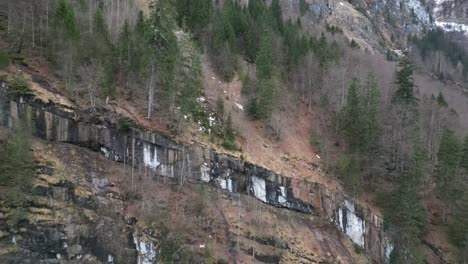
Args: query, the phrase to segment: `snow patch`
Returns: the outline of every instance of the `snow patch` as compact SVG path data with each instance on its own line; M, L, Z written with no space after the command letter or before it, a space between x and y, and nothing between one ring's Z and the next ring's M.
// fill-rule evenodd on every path
M260 200L266 203L267 202L266 197L266 184L264 179L256 176L252 176L251 181L252 179L252 184L255 197Z
M225 190L229 190L227 191L232 192L232 182L231 178L227 177L229 178L218 178L218 182L220 187Z
M138 259L137 263L140 264L151 264L155 262L157 255L157 253L154 246L152 242L139 241L139 240L134 234L133 238L136 246L136 250L138 251Z
M286 206L287 204L287 197L286 188L283 186L278 187L280 188L281 195L278 198L278 202L282 205Z
M210 180L210 176L209 171L210 173L210 168L209 168L207 163L205 163L200 166L201 176L201 180L205 182L209 182Z
M384 242L385 256L385 260L384 258L385 263L389 263L390 261L390 256L394 248L394 246L388 238L385 238Z
M157 149L155 146L153 152L151 150L151 145L147 144L144 144L143 149L143 156L144 164L148 167L154 170L160 165L160 162L158 160L157 153Z
M427 25L430 24L430 17L423 5L422 5L420 0L405 0L407 1L403 1L403 2L409 11L414 12L414 15L418 20Z
M339 221L340 227L353 242L362 247L364 247L365 243L365 236L364 238L365 230L365 221L358 217L355 213L355 207L353 203L345 199L346 215L346 222L344 222L344 215L341 207L338 212L339 217Z
M441 28L445 31L450 32L461 32L467 34L468 34L468 25L455 23L453 22L443 22L437 21L435 22L436 26L437 26Z
M161 164L160 167L160 175L169 177L173 178L174 176L174 169L173 165L169 165Z

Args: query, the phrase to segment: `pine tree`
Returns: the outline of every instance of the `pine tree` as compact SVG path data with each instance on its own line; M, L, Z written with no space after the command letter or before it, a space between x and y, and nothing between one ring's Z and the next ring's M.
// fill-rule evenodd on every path
M160 101L165 109L169 109L175 102L174 98L175 94L174 79L175 66L178 52L179 52L177 38L175 34L176 25L177 27L175 12L172 1L168 0L160 0L156 3L154 0L150 5L150 14L148 22L152 30L151 35L153 46L153 52L151 62L151 68L157 67L159 84L162 88L163 86L162 97Z
M464 138L463 145L462 149L461 158L460 166L465 169L465 172L468 172L468 133Z
M224 130L224 139L223 146L227 149L233 150L236 149L235 138L234 130L233 125L231 113L229 113L228 116Z
M360 160L356 153L350 155L341 157L337 160L336 165L337 173L343 181L344 188L350 193L353 197L358 198L361 194L363 190L363 183L361 175Z
M401 176L398 182L398 187L391 195L391 199L386 203L384 211L386 219L390 221L396 229L395 243L396 241L395 253L391 263L419 263L417 247L421 239L425 233L425 208L420 204L421 197L420 193L425 164L427 157L426 152L418 142L413 148L414 150L412 156L409 161L408 167Z
M261 37L259 49L258 49L256 58L257 76L260 79L268 79L272 77L274 69L273 56L272 39L271 34L268 30L264 30Z
M414 95L414 90L415 86L413 78L414 65L412 63L409 59L405 57L399 63L399 69L396 74L397 79L396 83L398 87L394 95L394 100L401 103L410 104L414 104L417 102L417 98Z
M276 27L279 32L283 32L283 24L282 13L281 9L280 2L279 0L272 0L271 7L271 12L274 19L274 22Z
M34 176L34 167L35 167L33 155L30 149L30 142L29 138L30 128L25 120L26 115L23 116L16 129L14 135L5 142L0 142L0 199L4 207L16 208L15 213L11 209L10 214L11 214L10 218L17 218L16 221L20 221L27 216L23 212L25 211L24 207L27 201L25 193L25 189L31 182ZM16 217L12 217L14 213Z
M275 108L276 101L275 86L273 79L262 79L259 81L260 95L258 103L258 117L263 118L269 118L273 112Z
M367 79L366 84L364 87L364 100L361 100L364 122L365 138L363 146L363 150L366 151L370 149L375 149L378 145L379 134L380 130L379 121L380 97L380 93L376 78L372 75L369 75Z
M76 18L73 6L68 0L59 0L55 11L54 20L54 26L56 30L61 31L63 35L66 40L75 40L79 38L79 32Z
M467 237L468 239L468 191L465 192L461 200L456 203L454 217L449 229L449 236L452 242L459 247L462 248L466 247L468 242Z
M366 139L363 133L364 127L362 120L362 111L359 93L359 79L353 79L347 95L347 101L345 106L342 111L343 112L342 117L343 121L341 123L344 130L347 141L352 151L357 151L361 150L363 143Z
M440 140L439 150L437 155L438 161L436 173L437 185L438 192L439 192L443 201L448 205L454 200L457 193L457 177L458 169L460 161L461 153L460 145L459 141L453 131L448 129L445 129L442 134L441 141ZM443 217L445 222L446 211L444 206L444 213Z

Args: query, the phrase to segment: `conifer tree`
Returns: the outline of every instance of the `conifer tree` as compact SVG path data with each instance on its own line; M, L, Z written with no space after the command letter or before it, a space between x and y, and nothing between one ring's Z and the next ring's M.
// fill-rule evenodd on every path
M275 92L275 85L273 79L261 79L259 82L260 94L258 104L258 117L263 118L269 118L273 112L275 108L275 101L276 97Z
M418 101L414 94L414 90L415 86L413 78L414 65L412 63L409 59L405 57L399 63L399 69L396 74L396 83L398 87L394 95L394 100L402 103L409 104L414 104Z
M363 132L364 129L362 119L362 111L359 93L359 80L354 78L348 92L346 105L343 109L343 119L342 124L349 146L352 151L359 151L362 145L365 140Z
M256 60L257 74L258 79L268 79L272 77L274 69L273 66L273 56L272 39L271 34L266 28L262 34L259 48L257 52Z
M468 134L466 135L465 136L463 142L461 157L461 161L460 164L463 169L464 167L465 172L468 172Z
M461 153L460 144L456 136L452 130L445 129L442 134L442 135L437 156L438 160L436 175L438 192L439 192L443 201L448 205L455 200L456 193L457 187L457 177L458 169L460 161ZM445 222L446 219L446 211L444 206L444 213L443 218Z
M449 231L450 238L455 245L463 249L468 246L468 205L468 191L465 191L460 201L456 202L454 218L450 226Z

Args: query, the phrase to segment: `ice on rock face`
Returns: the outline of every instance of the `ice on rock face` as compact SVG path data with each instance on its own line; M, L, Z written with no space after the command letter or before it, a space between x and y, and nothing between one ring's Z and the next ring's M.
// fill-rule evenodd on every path
M266 184L264 179L256 176L252 176L252 185L255 197L260 200L266 203L267 202L266 197Z
M229 176L228 178L218 178L217 180L219 184L219 185L222 189L227 190L230 192L232 192L232 180Z
M416 18L424 24L428 25L430 22L430 17L425 8L422 4L420 0L407 0L402 2L405 6L406 4L407 9L411 11Z
M154 170L160 165L160 162L158 161L157 152L157 148L155 147L152 153L151 149L151 145L147 144L144 144L143 149L143 156L144 164L148 167Z
M200 168L201 172L201 180L205 182L209 182L210 180L210 168L209 168L207 163L203 163L205 164L202 164Z
M390 256L394 248L394 246L388 238L385 238L385 242L384 246L385 250L385 263L389 263L390 261Z
M460 24L452 22L445 22L437 21L435 22L436 26L441 27L444 31L453 32L464 32L462 33L468 34L468 25Z
M340 227L353 242L362 247L366 246L365 245L365 241L364 237L365 231L365 221L358 217L355 213L355 208L353 203L345 199L346 214L344 214L343 209L339 208L338 212L339 222ZM346 216L346 223L344 220L344 216Z
M154 247L153 243L150 242L140 241L137 236L134 235L133 237L135 245L136 245L136 249L138 252L138 259L137 264L151 264L155 262L157 257L157 253Z
M287 199L286 188L283 186L278 187L280 188L281 195L278 198L278 202L283 205L287 205Z

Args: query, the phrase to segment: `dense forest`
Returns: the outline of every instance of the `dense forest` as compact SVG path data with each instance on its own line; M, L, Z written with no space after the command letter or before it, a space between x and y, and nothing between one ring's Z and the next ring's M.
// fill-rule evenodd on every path
M276 131L281 130L274 117L290 102L284 99L288 93L296 104L304 104L309 112L317 112L321 127L310 132L310 143L324 158L328 174L336 176L342 183L349 196L359 200L365 192L377 195L376 202L384 211L385 227L396 243L390 263L424 263L420 246L426 233L426 212L422 202L433 188L444 209L441 219L453 244L460 249L460 259L468 259L468 136L456 132L457 114L446 101L442 93L428 97L418 96L414 78L416 65L412 59L418 55L427 58L430 52L440 51L454 64L461 64L465 75L468 68L468 57L463 49L444 38L444 32L430 30L423 38L411 37L410 41L418 50L399 59L390 92L384 92L380 81L371 68L363 76L352 69L362 59L373 55L359 47L356 41L346 38L339 27L326 24L321 31L311 33L303 29L300 15L296 21L283 18L280 1L249 0L246 6L234 0L218 1L164 0L152 1L146 12L139 10L134 1L58 0L54 1L8 1L7 16L2 23L2 34L9 44L0 54L0 67L4 68L10 62L22 64L25 56L36 56L46 60L50 73L63 81L63 92L95 111L102 105L117 100L125 100L144 109L147 119L167 124L173 134L179 133L187 115L195 122L208 123L208 117L196 100L202 95L202 56L207 56L219 76L227 83L238 77L242 82L242 93L248 102L245 113L250 119L265 123ZM10 161L7 168L0 170L0 186L18 188L31 170L31 159L14 159L19 155L25 155L26 143L14 138L1 143L0 158ZM221 145L228 150L237 150L235 128L230 114L223 107L224 98L219 98L215 110L223 125L214 132L221 140ZM21 95L28 90L19 74L8 79ZM18 179L12 179L11 166L24 168ZM300 12L302 16L308 12L307 2L302 0ZM243 70L244 63L254 70Z

